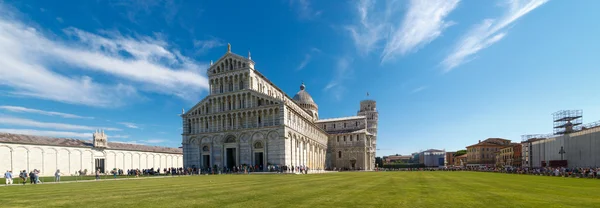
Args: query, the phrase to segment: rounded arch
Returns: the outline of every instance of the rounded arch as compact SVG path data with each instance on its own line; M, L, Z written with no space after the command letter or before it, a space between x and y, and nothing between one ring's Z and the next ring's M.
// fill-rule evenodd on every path
M225 136L224 143L237 143L238 141L235 136L230 134L230 135Z
M265 138L264 134L260 132L257 132L253 134L252 137L252 142L254 142L260 140L264 140Z

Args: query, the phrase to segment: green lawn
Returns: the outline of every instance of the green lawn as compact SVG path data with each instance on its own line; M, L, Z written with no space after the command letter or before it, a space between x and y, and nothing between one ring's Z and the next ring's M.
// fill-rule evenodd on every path
M186 207L375 207L526 207L600 207L600 180L500 174L494 173L459 172L357 172L355 173L341 173L306 175L225 175L159 178L149 179L70 183L0 187L0 207Z

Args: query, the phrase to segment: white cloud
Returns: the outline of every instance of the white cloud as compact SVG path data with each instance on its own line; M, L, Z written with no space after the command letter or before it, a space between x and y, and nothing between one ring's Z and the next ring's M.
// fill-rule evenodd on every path
M121 131L121 129L115 128L100 127L96 127L80 125L67 124L63 123L59 123L41 122L28 119L19 118L13 117L8 117L4 116L0 118L0 124L9 125L21 126L41 128L57 129L66 130L82 130L93 131L99 129L103 129L109 131Z
M454 23L445 20L448 14L456 8L459 0L410 0L406 12L401 11L405 8L399 5L400 1L387 1L382 5L378 5L374 0L360 0L356 6L359 17L359 22L355 25L346 27L350 34L359 52L364 55L368 54L374 51L381 51L381 61L383 62L391 60L401 55L416 51L421 47L429 43L441 35L443 30Z
M129 128L138 129L139 127L139 125L134 123L128 122L119 122L119 124L121 124Z
M308 0L290 0L289 2L291 7L292 7L296 10L298 17L298 18L306 20L311 20L319 17L322 13L322 11L315 11L315 10L312 6L310 1Z
M117 33L94 34L74 28L69 28L62 31L69 37L62 40L51 34L45 34L37 29L25 24L11 15L11 10L0 3L0 67L0 84L12 88L11 94L21 96L45 99L74 104L80 104L93 106L110 107L127 104L126 100L133 100L139 97L137 87L144 91L172 95L185 99L197 99L199 92L208 88L207 80L199 71L208 67L182 55L176 50L170 49L168 44L161 39L143 36L139 37L130 37L121 35ZM76 70L87 72L97 72L106 74L119 79L112 79L112 84L107 83L103 84L95 83L89 76L72 76L64 74Z
M212 38L205 40L194 40L194 47L196 51L196 53L201 54L205 53L211 49L217 47L219 47L225 45L225 44L222 40L212 37L214 38Z
M481 50L486 48L501 40L502 38L506 36L508 29L505 28L510 25L515 21L526 14L549 1L547 0L511 0L507 2L508 8L502 16L496 19L484 19L481 24L476 25L471 29L458 41L453 50L441 63L445 73L460 65L467 62L473 58L472 56Z
M65 21L60 17L56 17L57 22L62 23Z
M444 20L450 12L454 10L459 2L459 0L410 0L409 7L405 15L401 26L394 30L385 45L382 55L382 62L395 58L398 55L403 55L409 52L416 50L420 47L429 43L441 35L443 30L455 23L452 22L448 22Z
M0 132L12 133L13 134L35 135L41 136L56 137L77 138L88 138L88 139L93 137L93 133L81 133L77 132L57 131L46 131L42 130L26 129L14 129L0 128Z
M2 109L14 112L34 113L43 115L56 116L62 117L65 118L69 118L88 119L93 119L93 117L89 117L76 115L72 114L58 112L48 111L23 107L19 106L0 106L0 109Z

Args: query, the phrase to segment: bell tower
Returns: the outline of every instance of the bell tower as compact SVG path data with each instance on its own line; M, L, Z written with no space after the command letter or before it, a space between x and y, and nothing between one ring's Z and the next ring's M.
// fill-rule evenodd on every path
M103 130L96 130L96 131L93 135L93 146L96 148L106 148L108 147L107 142L107 137Z

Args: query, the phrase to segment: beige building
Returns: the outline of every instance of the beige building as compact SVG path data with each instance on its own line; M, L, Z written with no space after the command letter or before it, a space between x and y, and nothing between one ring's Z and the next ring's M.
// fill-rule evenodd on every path
M289 96L257 70L250 56L244 57L231 52L231 47L227 46L229 51L207 69L211 93L186 112L182 112L183 128L182 140L185 167L215 168L229 167L244 165L261 166L265 169L267 165L306 166L313 170L340 168L371 170L375 167L375 156L378 114L375 100L362 100L357 116L328 119L320 119L318 105L314 101L303 84L293 98Z
M466 147L467 149L467 166L494 166L496 163L496 154L500 149L510 145L510 140L499 138L489 138L483 141L480 140L477 144L471 145Z

